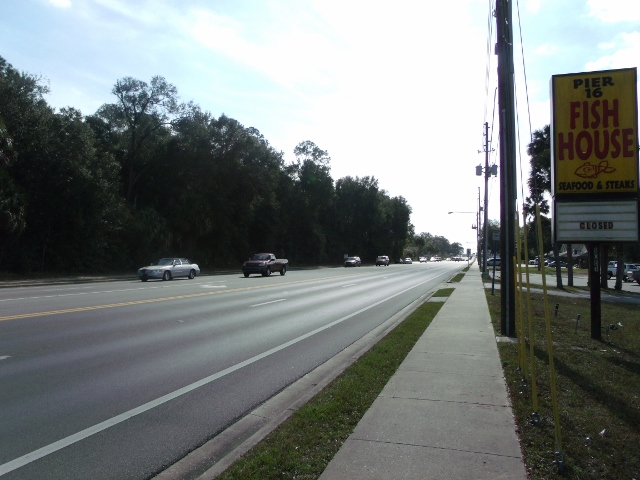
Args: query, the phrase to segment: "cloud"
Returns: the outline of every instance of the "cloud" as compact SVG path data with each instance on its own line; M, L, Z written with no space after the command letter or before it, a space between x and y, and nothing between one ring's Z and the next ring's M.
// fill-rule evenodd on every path
M611 55L604 56L594 61L586 63L585 67L588 71L595 70L618 68L628 68L637 66L637 62L640 57L640 32L634 32L630 33L620 33L621 43L621 47Z
M550 56L554 54L557 50L557 46L548 44L544 44L535 49L535 53L538 55L543 56Z
M70 8L72 5L71 0L49 0L49 3L55 7L60 8Z
M526 4L526 9L527 11L532 13L536 13L540 10L541 0L528 0Z
M589 15L597 18L604 22L610 23L624 21L640 21L640 9L636 0L588 0L587 5L589 8Z

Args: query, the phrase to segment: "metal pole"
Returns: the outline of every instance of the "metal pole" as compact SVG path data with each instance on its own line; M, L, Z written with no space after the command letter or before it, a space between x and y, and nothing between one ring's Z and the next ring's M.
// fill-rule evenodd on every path
M488 134L488 122L485 122L485 179L484 202L484 217L483 234L484 238L483 259L482 273L486 279L488 276L487 264L488 242L488 180L490 175L489 166L489 157Z

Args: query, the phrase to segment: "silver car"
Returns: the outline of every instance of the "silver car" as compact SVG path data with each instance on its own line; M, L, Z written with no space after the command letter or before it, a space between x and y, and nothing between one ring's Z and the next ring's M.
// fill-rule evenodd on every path
M156 265L140 268L136 275L144 282L151 278L160 279L167 281L177 277L186 277L191 279L200 274L199 266L185 258L163 258L158 261Z

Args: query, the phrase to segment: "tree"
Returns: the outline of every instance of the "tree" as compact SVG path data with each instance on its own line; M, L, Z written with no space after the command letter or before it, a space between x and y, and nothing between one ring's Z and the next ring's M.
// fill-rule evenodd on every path
M128 204L135 204L135 188L141 177L156 158L152 147L155 143L152 139L168 134L167 129L185 107L178 104L177 88L160 76L154 76L149 84L129 76L117 81L112 91L117 98L117 103L102 105L90 122L95 129L102 132L110 132L112 143L119 153L118 157L122 165L124 195Z
M531 170L528 182L530 195L526 200L524 207L529 215L535 215L537 205L539 206L541 215L549 213L549 206L547 201L544 197L545 193L550 195L551 189L551 161L550 138L550 126L548 125L540 130L536 130L533 134L533 138L527 149L530 159ZM561 269L559 259L559 244L553 242L552 247L556 264L556 280L558 288L563 288L562 282ZM535 219L534 222L529 229L536 233ZM537 234L535 235L533 245L537 245ZM542 268L543 259L540 259L539 267Z

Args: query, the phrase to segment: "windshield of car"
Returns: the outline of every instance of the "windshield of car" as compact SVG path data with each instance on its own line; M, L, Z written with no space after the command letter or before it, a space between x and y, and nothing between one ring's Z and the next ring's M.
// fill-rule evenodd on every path
M354 261L357 259L354 257L349 257L348 256L347 261Z
M256 254L251 258L254 260L269 260L269 254Z
M169 259L165 258L164 259L160 259L157 263L158 266L161 266L172 265L173 261L173 259Z

